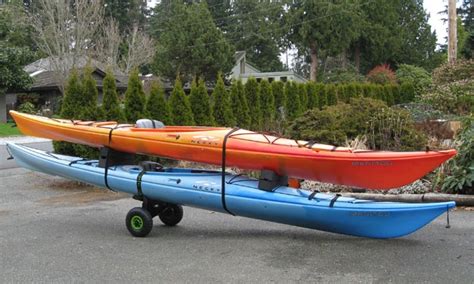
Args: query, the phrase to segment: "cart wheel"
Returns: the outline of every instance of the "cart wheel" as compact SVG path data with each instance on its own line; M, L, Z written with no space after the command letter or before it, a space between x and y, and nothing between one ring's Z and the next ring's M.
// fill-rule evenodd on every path
M151 215L147 210L140 207L135 207L129 211L126 217L126 224L127 228L132 235L136 237L144 237L148 235L151 231L153 227L153 221Z
M160 219L165 225L170 226L174 226L180 222L182 220L183 216L183 209L181 205L167 205L159 215L158 215Z

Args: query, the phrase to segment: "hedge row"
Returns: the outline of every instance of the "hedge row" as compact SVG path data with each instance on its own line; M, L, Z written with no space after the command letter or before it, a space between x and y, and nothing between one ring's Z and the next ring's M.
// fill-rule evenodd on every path
M334 84L285 82L277 81L270 82L263 80L259 82L252 77L244 84L240 81L234 81L228 89L220 75L210 97L208 93L204 80L193 80L191 87L191 91L188 97L184 92L181 81L177 79L173 90L167 99L161 87L157 84L152 85L150 94L146 97L139 79L138 72L134 71L130 76L124 102L124 108L120 109L120 104L115 87L115 81L110 71L104 80L103 103L98 112L98 106L90 104L97 96L97 92L87 79L90 75L86 74L83 78L79 78L77 71L72 73L66 90L61 113L65 118L84 119L102 119L133 123L138 119L145 117L162 121L166 124L184 125L235 126L255 130L278 130L278 125L284 122L293 120L309 109L322 109L328 106L336 105L340 102L349 103L351 98L364 97L381 100L388 105L410 102L414 99L415 90L412 84L406 83L401 85L383 85L364 83ZM83 99L87 97L87 104Z

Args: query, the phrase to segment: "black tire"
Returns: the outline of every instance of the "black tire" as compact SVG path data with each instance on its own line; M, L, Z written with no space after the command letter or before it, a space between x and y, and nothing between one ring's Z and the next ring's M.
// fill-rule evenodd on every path
M178 224L182 219L183 217L183 209L181 205L167 205L159 215L158 215L160 219L165 225L170 226L174 226Z
M128 230L133 236L138 237L144 237L148 235L151 231L153 227L153 220L151 215L149 211L140 207L135 207L129 211L126 217L126 225Z

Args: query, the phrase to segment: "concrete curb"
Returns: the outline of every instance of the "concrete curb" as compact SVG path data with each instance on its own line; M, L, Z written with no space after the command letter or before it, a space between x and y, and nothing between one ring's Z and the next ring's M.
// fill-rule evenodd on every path
M342 193L343 196L351 197L361 199L366 199L380 201L405 202L412 203L435 202L455 201L457 206L474 206L474 195L445 194L437 193L415 194L387 194L365 193Z

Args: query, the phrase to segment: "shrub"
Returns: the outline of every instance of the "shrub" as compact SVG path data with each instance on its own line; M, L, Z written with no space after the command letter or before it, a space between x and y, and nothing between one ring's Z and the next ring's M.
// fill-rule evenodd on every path
M151 87L150 93L146 101L145 110L147 117L151 119L162 121L166 125L173 125L171 110L167 100L166 100L164 91L161 87L158 82L154 81Z
M339 68L332 70L329 72L325 72L323 75L323 82L326 83L336 83L334 84L340 83L357 82L361 82L364 80L364 76L363 76L359 73L358 73L356 69L352 67L353 68Z
M395 73L391 69L388 64L384 64L375 67L368 73L366 78L368 82L374 83L377 84L395 84L396 82L396 77Z
M34 105L33 103L27 101L23 103L18 107L18 111L22 112L23 113L33 114L37 114L37 110Z
M76 69L71 70L65 90L62 102L60 116L67 119L78 119L79 114L82 110L83 105L82 100L82 85L79 80L79 75Z
M415 91L416 95L422 94L431 85L432 81L431 76L426 70L421 67L419 67L412 65L404 64L400 64L396 72L396 76L399 84L409 83L413 84Z
M471 75L474 74L474 60L466 61L461 60L455 65L446 64L436 69L433 74L433 86L431 90L423 94L422 95L420 101L424 103L432 104L435 108L448 114L463 115L472 113L474 110L474 77Z
M231 108L231 104L229 96L226 89L221 75L219 73L218 77L217 82L212 94L213 100L213 114L216 124L220 126L231 126L231 127L235 126L235 119Z
M125 118L123 113L120 107L118 93L117 95L115 79L112 71L110 69L106 71L106 75L103 81L103 91L102 110L104 114L104 120L110 121L125 122Z
M325 87L321 84L318 84L314 82L311 82L307 84L308 103L307 106L308 109L319 108L319 90L321 87Z
M249 107L251 120L250 127L251 130L261 130L262 119L260 101L260 94L259 85L255 78L250 77L246 83L244 88L245 92L246 99Z
M131 123L135 123L137 120L145 117L144 112L145 106L145 102L146 98L139 77L138 69L131 72L129 77L127 89L125 95L125 109L124 111L127 122Z
M169 98L169 101L172 117L173 124L185 126L190 125L194 125L194 121L192 112L190 104L188 99L183 89L181 81L178 76L175 81L175 85Z
M274 98L271 87L270 83L266 80L262 80L260 83L260 93L262 112L262 124L263 130L268 131L272 129L273 127L275 115L276 112Z
M383 100L388 104L386 105L390 106L394 105L394 97L392 91L392 86L390 85L384 85L383 88L383 96L384 94Z
M321 143L325 143L337 145L343 145L347 139L351 140L361 135L366 135L369 146L373 149L384 150L419 150L425 145L426 139L421 133L416 130L409 114L402 110L389 108L384 102L367 98L353 98L350 104L341 103L337 105L327 107L322 110L312 110L308 111L296 119L288 128L288 132L291 137L297 139L312 140Z
M69 75L68 81L66 85L61 107L60 117L67 119L74 119L78 117L82 109L82 86L79 80L79 76L77 70L73 68ZM53 142L54 151L57 153L74 156L75 155L74 144L66 142L54 141Z
M215 124L214 118L213 116L212 109L208 92L205 83L202 79L197 82L195 78L192 83L191 88L189 99L190 105L192 110L194 121L197 125L211 126Z
M290 81L285 84L285 92L287 100L287 112L288 120L292 120L301 114L301 105L299 93L297 84L291 81Z
M400 102L403 103L408 103L413 101L415 97L415 89L413 84L411 83L406 83L402 83L402 84L400 88Z
M348 103L349 101L346 85L344 84L338 84L340 85L336 85L337 101L339 102L343 102Z
M436 85L441 85L459 81L469 80L473 80L474 68L474 60L458 60L456 64L452 64L446 63L441 66L437 68L433 71L433 83Z
M456 156L448 162L445 171L445 177L442 183L442 190L451 193L455 193L474 194L474 116L471 115L465 118L463 122L463 128L456 140L456 144L458 145L458 152Z
M300 83L296 85L299 87L298 88L298 92L300 103L300 111L303 112L307 110L308 108L308 95L307 91L306 84Z
M275 105L275 112L276 110L275 118L277 119L281 119L282 117L282 113L284 113L287 107L287 100L284 89L284 83L281 81L273 81L271 84L272 93L274 97Z
M231 89L231 105L236 121L236 125L242 128L249 129L251 121L250 112L245 95L244 91L244 87L241 81L239 80L232 83Z
M328 106L335 105L337 104L338 100L336 88L336 86L332 84L329 84L325 86L326 97L327 99L327 104Z
M318 90L319 108L321 109L326 106L328 105L328 97L327 95L326 86L322 84L318 84Z
M394 102L394 104L400 104L402 102L401 97L400 90L400 86L398 85L390 85L391 92L393 96Z

